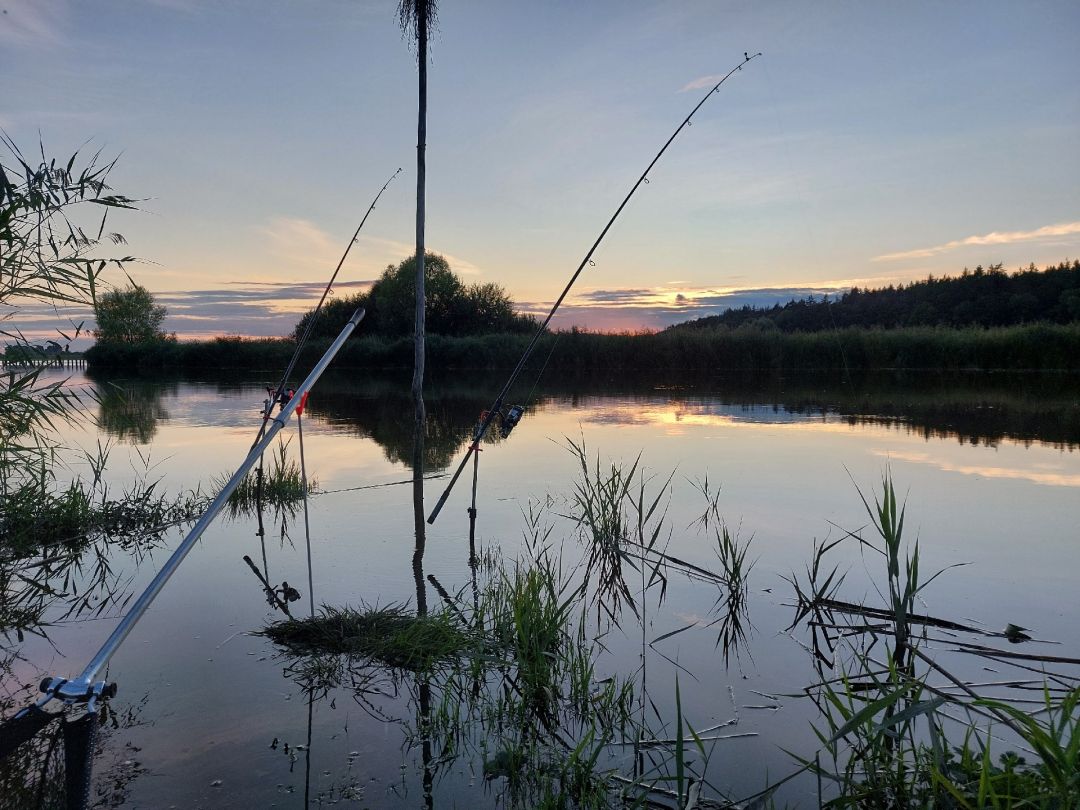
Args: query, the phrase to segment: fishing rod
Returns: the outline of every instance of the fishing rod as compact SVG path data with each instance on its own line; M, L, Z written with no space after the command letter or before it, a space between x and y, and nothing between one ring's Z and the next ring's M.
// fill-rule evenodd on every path
M719 80L697 104L667 140L626 195L586 254L525 349L524 353L480 423L475 440L471 444L444 491L427 519L428 524L434 523L467 463L503 406L505 397L520 374L537 343L569 292L586 266L592 264L592 256L628 203L641 185L648 183L648 175L681 131L691 123L691 119L712 95L735 73L752 60L762 55L760 52L753 55L744 52L744 59Z
M261 440L250 449L245 459L183 541L165 563L78 677L72 679L46 678L40 686L44 696L35 704L38 709L54 697L68 703L85 703L90 713L98 700L115 696L116 685L95 680L191 549L228 501L230 496L301 403L305 392L309 392L365 315L365 309L359 308L352 316L333 343L327 350L289 401L283 405L278 415L269 420L270 426Z
M284 393L287 382L294 369L302 349L308 340L325 301L331 292L335 281L354 244L357 242L359 234L382 195L391 183L403 170L400 166L383 185L372 201L343 253L306 325L303 335L297 342L296 348L277 387L270 398L271 402L266 407L263 420L256 438L256 443L262 438L269 412L275 401L280 401Z

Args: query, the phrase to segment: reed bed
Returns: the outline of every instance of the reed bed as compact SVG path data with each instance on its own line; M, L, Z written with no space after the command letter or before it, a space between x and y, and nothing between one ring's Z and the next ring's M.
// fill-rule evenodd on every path
M117 550L130 555L135 562L163 544L170 531L197 518L209 500L199 492L165 493L156 481L149 479L150 459L143 456L144 468L130 486L116 493L106 484L103 474L108 457L108 447L99 445L95 452L86 451L79 460L90 467L90 476L60 483L44 460L12 477L9 470L0 470L0 579L0 658L8 653L11 640L22 642L27 634L47 637L49 625L107 615L130 600L130 577L114 569Z

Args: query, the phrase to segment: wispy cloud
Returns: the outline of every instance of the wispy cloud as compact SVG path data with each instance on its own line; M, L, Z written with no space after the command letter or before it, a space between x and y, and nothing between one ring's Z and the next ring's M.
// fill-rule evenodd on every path
M932 247L880 255L873 258L873 261L888 261L930 257L965 246L1004 245L1041 239L1049 237L1069 236L1080 233L1080 221L1043 226L1029 231L992 232L987 234L971 236Z
M169 10L186 14L193 14L200 10L204 4L201 0L145 0L149 5Z
M361 235L358 242L363 244L368 255L381 262L381 266L391 265L395 266L414 253L415 247L413 243L381 237ZM428 246L428 251L441 255L445 258L454 272L460 275L481 275L484 271L472 262L458 255L452 254L434 247Z
M235 334L258 337L286 335L291 332L302 314L314 306L325 287L325 282L230 282L222 288L160 292L153 294L157 303L166 306L168 313L164 325L165 331L175 331L180 339L208 338L216 335ZM58 328L70 335L77 324L82 324L82 334L75 344L76 349L89 343L89 333L95 326L93 310L88 306L70 306L59 308L30 301L7 313L12 317L0 321L0 331L12 333L19 332L32 342L56 338ZM338 282L333 287L338 295L350 295L370 287L372 280Z
M565 301L553 323L557 329L581 326L600 331L658 330L675 323L716 314L746 305L767 307L797 299L841 292L847 288L820 285L811 287L741 288L697 288L679 286L585 289ZM191 290L154 292L155 300L169 311L163 328L176 332L180 339L208 338L216 335L277 336L289 334L302 314L314 306L324 287L325 281L243 281ZM8 313L14 317L0 322L0 330L20 330L29 340L40 341L56 337L58 327L71 334L75 324L82 323L84 336L75 346L82 348L95 324L90 306L56 308L31 301ZM338 282L333 286L339 296L349 295L369 288L374 279ZM550 309L550 301L518 302L517 310L544 317ZM320 240L303 227L294 232L311 236L314 244ZM450 260L455 270L461 269L458 261Z
M265 278L267 269L276 275L302 275L318 278L328 277L339 260L347 244L347 236L331 233L308 219L282 215L273 217L255 229L261 240L263 254L261 275ZM414 244L375 236L361 235L350 255L348 266L365 274L381 272L386 265L396 265L414 252ZM431 249L446 258L454 272L464 276L483 275L483 270L466 258L439 250L437 246Z
M565 301L554 321L556 327L582 326L602 330L657 329L688 320L722 313L726 310L745 306L768 307L811 296L833 295L844 292L851 285L819 285L812 287L743 288L739 289L672 287L602 289L584 290ZM519 310L544 317L550 309L551 302L533 301L518 303Z
M332 267L340 256L343 247L325 231L311 221L296 217L280 216L272 218L266 226L261 226L258 230L266 241L266 245L271 255L284 260L293 266L324 268L328 266Z
M723 77L722 75L705 75L691 81L682 87L678 92L683 93L695 90L705 89L713 86L719 82Z

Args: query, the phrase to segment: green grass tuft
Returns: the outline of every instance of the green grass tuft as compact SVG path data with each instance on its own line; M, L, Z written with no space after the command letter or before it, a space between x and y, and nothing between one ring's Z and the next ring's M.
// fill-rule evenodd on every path
M299 465L288 457L289 441L280 441L274 453L272 467L262 473L262 504L275 509L288 508L297 505L304 497L304 482ZM249 513L257 509L259 505L259 470L254 470L244 477L228 499L229 511L234 515ZM227 476L215 480L215 489L220 490L227 481ZM317 486L317 481L313 478L308 479L308 493L312 492Z
M392 604L382 607L345 608L323 607L319 615L312 618L288 620L269 626L261 633L295 654L304 655L328 653L365 656L393 668L414 671L428 671L463 654L472 644L472 639L459 625L451 613L444 611L421 616L410 613L401 605Z

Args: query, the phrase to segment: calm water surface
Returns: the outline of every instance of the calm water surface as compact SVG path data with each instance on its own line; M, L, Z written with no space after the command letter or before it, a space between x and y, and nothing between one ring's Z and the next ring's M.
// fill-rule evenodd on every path
M814 751L808 703L776 696L800 691L814 676L800 631L784 632L793 617L791 587L781 578L809 563L813 542L863 528L868 520L855 486L870 494L888 469L908 504L908 532L920 539L924 571L970 562L943 575L924 592L928 612L997 629L1013 621L1075 656L1080 647L1075 611L1080 552L1080 385L1073 379L890 377L845 382L789 379L682 381L648 387L629 381L550 386L535 393L522 424L505 440L485 446L480 462L477 530L482 550L513 557L519 549L530 505L540 504L568 558L579 553L571 522L561 517L579 469L565 438L584 443L603 463L640 461L657 488L673 473L667 503L671 553L700 566L718 568L712 541L690 525L706 506L695 484L721 487L720 510L741 539L752 538L748 641L725 666L713 621L717 589L673 576L663 604L649 603L645 633L651 640L687 626L646 653L650 695L662 712L672 712L677 671L686 719L697 729L739 718L727 731L757 735L717 741L709 769L709 781L736 796L749 795L795 767L783 750ZM113 660L108 676L121 686L114 705L126 721L109 735L95 767L101 791L122 782L117 798L130 807L301 807L304 803L367 807L422 807L423 750L406 742L406 730L416 725L415 685L388 683L365 704L344 688L310 704L270 642L250 633L279 618L242 556L250 555L275 585L287 580L309 598L302 521L289 519L285 538L274 520L261 547L254 518L220 519L206 534ZM404 379L366 380L339 372L314 391L304 425L307 465L322 492L311 503L315 604L352 605L416 601L410 487L357 488L407 479L411 413ZM128 384L123 398L106 391L98 414L101 427L69 430L69 444L114 440L110 477L118 489L148 463L169 491L200 487L236 468L254 437L264 380L248 384L193 381ZM436 384L429 395L429 469L444 470L460 458L473 423L500 381L465 377ZM48 643L28 637L12 677L30 683L45 674L75 675L108 634L112 618L55 625ZM422 568L454 593L468 585L468 481L463 479L429 534ZM432 763L435 807L496 806L497 790L475 758L437 758ZM634 672L641 661L640 627L610 633L595 677ZM851 549L838 559L849 572L844 597L878 602L868 571L879 563ZM167 555L163 548L138 565L119 552L112 560L136 592ZM813 784L795 781L780 798L805 807L816 803ZM446 479L427 483L429 509ZM626 753L613 751L610 764L629 767Z

